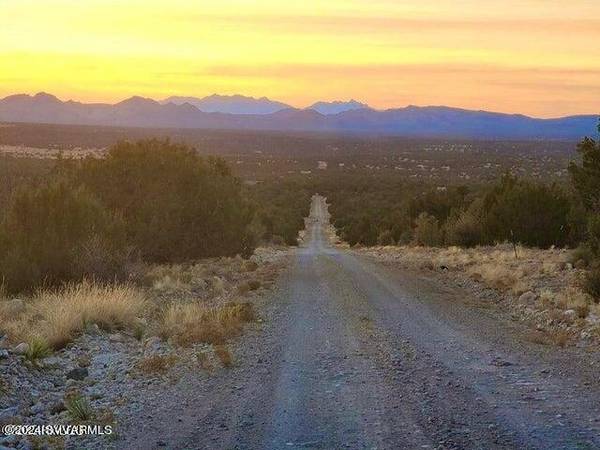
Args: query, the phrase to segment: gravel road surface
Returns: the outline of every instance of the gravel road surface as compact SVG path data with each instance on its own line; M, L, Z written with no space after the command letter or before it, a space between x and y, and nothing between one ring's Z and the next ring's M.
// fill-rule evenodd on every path
M417 273L406 273L328 244L328 214L324 197L314 196L304 245L296 251L295 262L281 277L275 290L261 307L263 321L249 330L235 348L236 366L207 380L188 374L156 398L136 429L123 430L116 444L118 448L229 449L417 449L421 448L456 449L600 449L600 376L598 355L573 349L549 348L526 341L524 325L510 321L491 306L470 297L459 289L443 285Z

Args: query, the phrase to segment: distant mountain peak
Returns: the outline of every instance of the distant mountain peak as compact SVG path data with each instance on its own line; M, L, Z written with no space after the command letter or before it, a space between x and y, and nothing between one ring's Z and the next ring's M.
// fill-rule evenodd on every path
M317 102L313 104L307 108L318 112L325 115L332 115L354 110L363 109L370 109L369 105L357 101L353 99L348 100L350 101L340 101L338 100L329 102L321 101Z
M121 105L122 106L139 106L154 105L158 105L159 103L152 99L139 96L133 96L126 99L116 104L115 106Z
M61 103L61 101L55 96L51 94L44 92L39 92L32 97L34 100L47 102L56 103Z
M280 110L290 108L287 104L271 100L266 97L256 98L237 94L229 95L212 94L202 98L177 96L173 96L161 101L162 104L173 103L179 105L188 103L194 106L201 111L212 113L216 112L229 114L256 115L260 115L271 114Z

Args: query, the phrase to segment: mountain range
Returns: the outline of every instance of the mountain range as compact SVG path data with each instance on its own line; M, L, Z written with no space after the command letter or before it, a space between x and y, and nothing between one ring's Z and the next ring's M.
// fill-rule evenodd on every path
M471 138L482 139L578 139L596 134L598 115L582 115L551 119L540 119L517 114L508 114L469 110L444 106L413 106L384 110L375 110L356 101L346 102L318 103L307 109L297 109L265 98L257 99L239 96L212 96L201 99L176 97L161 102L136 96L115 104L62 101L48 93L39 93L32 96L24 94L13 95L0 100L0 121L60 124L145 127L293 131L376 134L417 137ZM199 100L202 107L211 108L220 112L202 111L194 101Z
M173 96L159 102L162 104L172 103L178 105L182 105L188 103L195 107L201 111L210 113L217 112L231 114L257 114L255 115L270 114L284 109L293 108L289 105L281 102L271 100L266 97L256 98L237 95L228 96L216 94L202 98Z
M366 104L358 102L353 99L347 102L340 101L326 102L321 101L313 104L306 109L314 110L324 115L333 115L349 111L361 109L370 109L370 107Z

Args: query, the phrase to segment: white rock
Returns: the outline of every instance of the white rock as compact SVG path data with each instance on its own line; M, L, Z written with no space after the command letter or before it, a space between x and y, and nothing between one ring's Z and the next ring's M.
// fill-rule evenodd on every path
M572 309L568 309L563 312L563 314L565 317L574 318L577 316L577 312L576 311Z
M125 338L124 337L121 333L112 333L114 334L110 334L108 337L111 342L124 342Z
M23 355L21 354L25 354L29 349L29 344L22 342L13 348L13 353Z
M591 313L587 316L586 320L588 323L593 325L600 324L600 316L599 318L597 314Z

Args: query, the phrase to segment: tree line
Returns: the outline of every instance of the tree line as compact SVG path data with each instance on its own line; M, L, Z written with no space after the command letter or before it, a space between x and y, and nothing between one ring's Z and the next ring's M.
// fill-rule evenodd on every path
M294 186L261 186L253 190L244 186L222 159L200 156L188 146L160 140L143 140L136 142L121 142L110 148L104 159L60 160L50 170L39 170L16 188L11 184L11 193L0 199L3 204L0 226L0 280L4 289L13 292L32 290L40 286L50 286L87 277L109 280L126 278L132 262L157 263L179 263L207 257L240 255L248 257L261 242L274 241L294 245L309 201L301 196L295 197L297 190ZM14 170L12 179L18 179Z
M328 197L333 222L341 237L351 245L371 246L376 245L412 244L437 247L450 245L472 247L505 242L540 248L555 246L576 248L575 257L589 268L585 287L591 294L600 299L600 144L591 138L585 138L577 146L578 157L569 166L569 184L546 183L520 179L508 173L491 184L436 187L395 177L366 176L361 179L342 179L321 182L319 189Z

